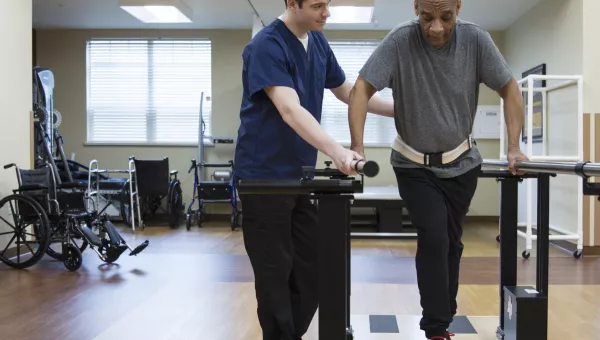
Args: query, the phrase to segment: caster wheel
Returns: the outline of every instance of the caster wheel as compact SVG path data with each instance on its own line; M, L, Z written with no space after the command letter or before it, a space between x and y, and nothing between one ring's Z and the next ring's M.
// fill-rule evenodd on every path
M526 250L524 252L523 250L522 256L524 259L528 259L530 256L530 252Z
M72 244L70 242L67 246L67 250L64 262L63 262L66 268L70 271L76 271L81 267L82 263L82 254L78 247L76 247Z
M581 250L577 250L573 252L573 254L574 258L579 259L582 257L582 252Z
M189 214L190 213L186 214L186 222L185 220L186 226L186 230L189 231L191 230L191 223L192 223L191 219L191 215Z
M240 227L241 223L242 216L241 213L237 212L239 213L232 213L231 216L231 230L233 231L239 227Z
M496 238L496 240L499 244L500 242L500 235L497 235Z
M231 214L230 219L231 230L234 231L236 229L237 225L237 214Z

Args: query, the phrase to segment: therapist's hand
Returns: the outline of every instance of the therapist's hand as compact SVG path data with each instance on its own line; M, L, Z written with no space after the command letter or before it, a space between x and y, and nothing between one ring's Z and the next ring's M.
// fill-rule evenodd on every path
M335 163L337 169L343 173L350 176L357 174L353 167L353 161L358 160L362 160L363 158L361 155L354 151L347 149L340 145L336 148L331 157L333 162Z

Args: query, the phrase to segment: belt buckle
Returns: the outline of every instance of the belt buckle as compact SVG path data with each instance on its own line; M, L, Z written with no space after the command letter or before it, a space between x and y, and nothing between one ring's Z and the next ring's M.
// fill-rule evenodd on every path
M429 166L438 166L438 167L443 165L443 155L442 151L437 153L425 153L424 156L424 165Z

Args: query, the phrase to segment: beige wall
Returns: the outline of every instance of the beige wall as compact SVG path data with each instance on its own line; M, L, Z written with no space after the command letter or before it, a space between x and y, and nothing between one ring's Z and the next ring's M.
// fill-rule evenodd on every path
M506 58L518 80L523 72L542 63L547 63L547 75L583 75L583 52L582 0L546 0L525 14L506 31L504 49ZM547 142L548 155L558 156L577 155L578 138L572 136L577 135L577 122L575 113L577 109L577 88L573 86L548 93L548 125L545 134ZM551 191L550 224L570 232L577 232L577 203L579 198L577 194L578 182L576 176L559 176L551 181ZM521 184L520 189L519 219L523 222L527 221L526 196L526 184ZM536 220L535 200L536 186L532 182L532 222ZM533 155L542 155L542 143L533 143ZM527 151L527 144L521 143L521 149ZM556 83L556 81L549 81L548 86Z
M599 39L597 35L597 19L595 15L600 9L600 1L594 0L583 0L583 56L584 88L584 112L591 114L585 118L589 118L590 133L589 138L584 141L590 140L589 149L584 158L594 162L600 161L600 115L600 96L596 95L600 92L600 48ZM600 245L600 203L594 196L584 198L584 245L595 246ZM597 179L591 179L597 182Z
M596 0L583 0L582 38L583 42L583 54L584 87L584 112L591 113L600 113L600 96L596 95L600 92L600 39L598 36L598 20L596 15L600 10L600 1Z
M0 72L2 76L2 82L0 82L0 101L2 105L0 112L0 143L1 147L0 162L1 167L12 162L25 169L31 167L31 151L30 132L32 125L32 67L32 46L32 0L21 0L19 1L5 1L0 3L0 41L2 41L4 53L0 54ZM0 168L0 199L10 195L17 186L17 179L14 167L7 170ZM13 216L8 216L11 210L11 204L6 204L0 211L0 216L6 221L13 221ZM0 236L0 249L4 250L13 234ZM6 222L0 222L0 233L6 231L7 226ZM17 247L14 239L9 248ZM12 201L13 209L16 202Z
M197 152L195 147L172 147L88 146L84 145L86 137L86 40L92 37L137 37L141 36L186 37L207 37L212 39L213 47L213 135L223 135L236 136L241 94L241 52L251 38L252 30L217 30L209 31L187 30L104 30L100 31L88 30L39 30L37 37L37 63L54 71L57 84L55 91L57 108L63 116L63 122L60 129L65 141L65 151L68 157L72 152L76 152L76 159L85 164L94 159L99 160L100 168L126 168L128 156L133 155L140 158L169 156L171 168L179 170L186 198L192 192L193 178L186 173L191 159L196 157ZM496 182L488 180L482 180L471 209L470 215L499 215L499 190ZM390 148L374 148L366 150L368 157L379 162L383 166L379 177L368 180L368 184L379 185L395 185L395 179L389 163ZM388 31L342 32L327 31L326 36L330 38L382 38ZM205 150L207 161L226 161L233 158L233 146L219 146ZM479 145L485 158L497 158L499 154L498 140L480 140ZM492 105L499 104L498 95L484 87L482 87L480 105ZM503 34L494 32L493 36L502 51L503 48ZM321 166L325 159L321 154L318 161ZM219 208L215 205L209 212Z

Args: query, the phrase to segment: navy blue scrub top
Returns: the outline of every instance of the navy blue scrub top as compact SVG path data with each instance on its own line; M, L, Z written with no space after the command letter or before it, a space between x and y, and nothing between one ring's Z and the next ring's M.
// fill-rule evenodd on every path
M268 86L286 86L295 89L298 94L301 104L320 124L324 90L341 86L346 78L322 32L309 32L308 50L280 19L276 19L273 23L262 29L245 48L243 52L243 94L240 113L241 124L239 128L235 154L235 176L241 179L252 179L293 180L302 178L302 166L316 166L318 150L305 141L285 122L275 106L263 89Z

